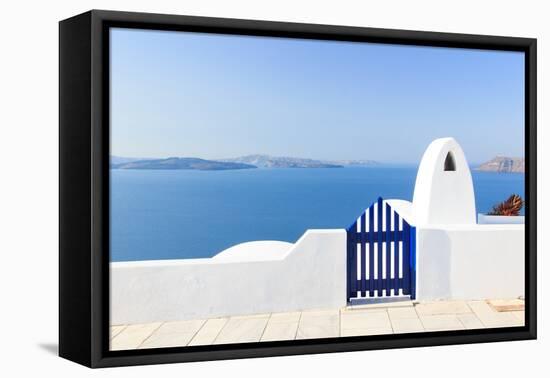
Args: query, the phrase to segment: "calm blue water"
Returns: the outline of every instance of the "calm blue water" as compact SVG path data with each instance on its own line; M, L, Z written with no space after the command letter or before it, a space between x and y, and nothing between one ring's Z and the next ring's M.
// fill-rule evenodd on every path
M219 171L165 170L111 170L111 261L120 261L209 257L235 244L255 240L281 240L294 242L309 228L345 228L378 197L412 200L417 167L359 167L338 169L259 169ZM478 212L486 212L496 203L515 193L524 196L524 175L473 172L477 208Z

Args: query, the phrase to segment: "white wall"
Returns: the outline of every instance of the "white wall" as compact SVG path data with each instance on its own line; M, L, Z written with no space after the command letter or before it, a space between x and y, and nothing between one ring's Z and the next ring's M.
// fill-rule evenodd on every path
M508 225L475 225L467 226L417 227L417 300L458 299L512 298L524 295L524 243L525 233L523 224Z
M498 216L482 214L480 213L478 216L478 224L525 224L525 216Z
M111 263L111 324L122 324L217 317L222 316L328 308L339 308L346 305L346 231L342 230L308 230L295 244L284 258L265 261L221 261L214 259L166 260L126 262Z

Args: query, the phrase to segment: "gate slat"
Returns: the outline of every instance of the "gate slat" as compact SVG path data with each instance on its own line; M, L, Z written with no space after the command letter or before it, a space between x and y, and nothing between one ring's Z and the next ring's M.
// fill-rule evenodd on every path
M374 252L373 243L374 237L373 239L374 233L374 209L375 203L369 207L369 232L370 236L369 241L370 246L369 251L369 296L373 296L374 291L374 273L373 275L374 267Z
M395 211L394 218L394 261L395 259L394 268L394 295L398 295L399 289L401 286L399 282L399 268L400 264L399 253L399 228L400 218L399 214Z
M410 281L409 277L410 263L410 257L409 248L410 244L409 240L410 234L410 227L407 222L403 221L403 280L403 294L407 295L410 294Z
M391 216L392 210L388 204L386 204L386 227L385 238L386 252L385 256L386 266L386 275L385 284L386 296L389 296L391 293L391 288L392 284L391 277L391 240L392 236L391 227Z
M383 206L382 199L380 196L377 203L378 210L377 211L378 238L377 239L378 242L377 247L377 256L378 254L377 261L377 296L382 296L382 286L383 280L382 271L383 267L382 262L383 254L383 250L382 246L383 240L382 236L383 236L382 228L383 224L382 222Z
M365 295L367 289L366 272L366 242L366 215L364 211L361 217L361 239L360 237L361 243L361 268L360 266L361 272L361 296Z

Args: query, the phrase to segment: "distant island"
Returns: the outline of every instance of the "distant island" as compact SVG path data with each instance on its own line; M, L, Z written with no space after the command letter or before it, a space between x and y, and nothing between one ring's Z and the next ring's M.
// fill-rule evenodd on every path
M482 171L492 172L509 173L525 173L525 158L498 156L489 161L482 164L475 170Z
M332 162L333 163L345 166L346 167L355 167L376 166L381 164L381 163L377 161L373 160L340 160Z
M172 157L163 159L143 158L132 158L115 156L111 156L111 169L157 169L176 170L180 169L195 170L223 170L240 169L263 168L342 168L348 166L365 166L376 165L380 163L370 160L356 160L326 161L303 158L283 157L256 154L233 158L214 160L210 160L188 157L184 158Z
M221 161L229 162L233 162L249 164L253 165L259 168L342 168L343 165L332 162L326 162L318 160L302 158L284 157L278 157L272 156L255 154L257 155L250 155L228 159L224 159Z
M256 166L247 164L216 161L208 160L197 158L183 158L172 157L164 159L135 160L119 163L111 163L111 168L118 169L132 169L155 170L223 170L246 169L251 169L256 168Z

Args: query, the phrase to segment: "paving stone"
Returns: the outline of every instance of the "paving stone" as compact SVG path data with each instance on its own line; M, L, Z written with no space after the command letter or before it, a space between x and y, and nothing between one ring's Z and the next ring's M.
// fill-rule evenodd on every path
M460 330L465 328L463 324L459 320L455 314L442 314L438 315L420 315L420 319L422 324L426 331L431 331L454 330Z
M380 307L364 307L358 308L352 307L354 308L346 308L342 309L340 313L343 314L366 313L387 313L388 308Z
M523 326L525 322L525 311L514 311L510 313L515 317Z
M333 309L331 310L320 310L304 311L301 313L301 317L309 318L316 317L335 316L339 315L340 311L339 309Z
M186 346L196 334L201 327L206 321L204 320L190 320L186 321L168 322L164 323L148 338L138 347L141 348L154 348L167 347Z
M195 335L189 343L188 346L197 345L211 345L214 341L220 332L229 320L228 318L216 318L207 320L204 324Z
M418 319L418 314L415 309L414 307L396 307L394 308L388 308L387 310L391 320L398 319L405 319L414 318Z
M260 341L294 340L296 336L300 318L301 316L301 312L289 312L285 313L275 313L271 315L269 319Z
M215 339L214 344L242 343L251 342L258 342L260 339L266 327L269 317L269 315L264 315L262 316L247 316L231 318L223 328Z
M261 337L261 341L266 341L289 340L294 340L296 336L299 322L298 321L286 322L273 322L269 321Z
M498 312L494 310L484 301L472 301L467 303L472 310L481 321L486 328L507 327L521 326L525 323L519 319L511 312Z
M427 315L436 315L453 314L470 313L471 310L466 302L462 301L439 301L433 302L419 303L415 305L416 311L420 316Z
M368 329L344 329L340 332L342 337L357 336L368 336L375 335L388 334L392 334L393 332L391 328L372 328Z
M111 326L110 329L110 339L112 339L116 336L125 328L126 328L126 325L118 325L116 326Z
M155 348L172 347L176 347L187 346L195 334L193 333L175 332L173 333L154 333L141 344L138 348L140 349Z
M159 322L155 323L139 324L133 325L129 325L116 336L112 339L110 343L111 350L118 350L135 349L139 347L155 330L159 328L162 323Z
M201 319L199 320L190 320L182 321L166 322L161 325L154 333L172 333L176 332L189 333L195 333L202 327L206 320Z
M296 338L299 339L326 338L331 337L338 337L340 334L340 321L339 310L330 310L328 311L311 311L303 312L301 316L297 332Z
M473 313L469 314L458 314L457 317L462 324L464 325L465 329L475 329L484 328L483 324L477 316Z
M356 329L389 329L391 332L391 323L387 311L371 311L366 310L362 311L358 311L343 313L341 315L341 326L343 330Z
M272 315L269 313L262 313L260 314L241 315L239 315L231 316L230 319L244 319L263 318L268 317L268 318ZM280 313L283 314L288 314L286 313Z
M425 331L425 330L419 318L417 317L402 317L392 318L390 315L390 318L393 330L393 333L397 334L402 333L421 332Z

